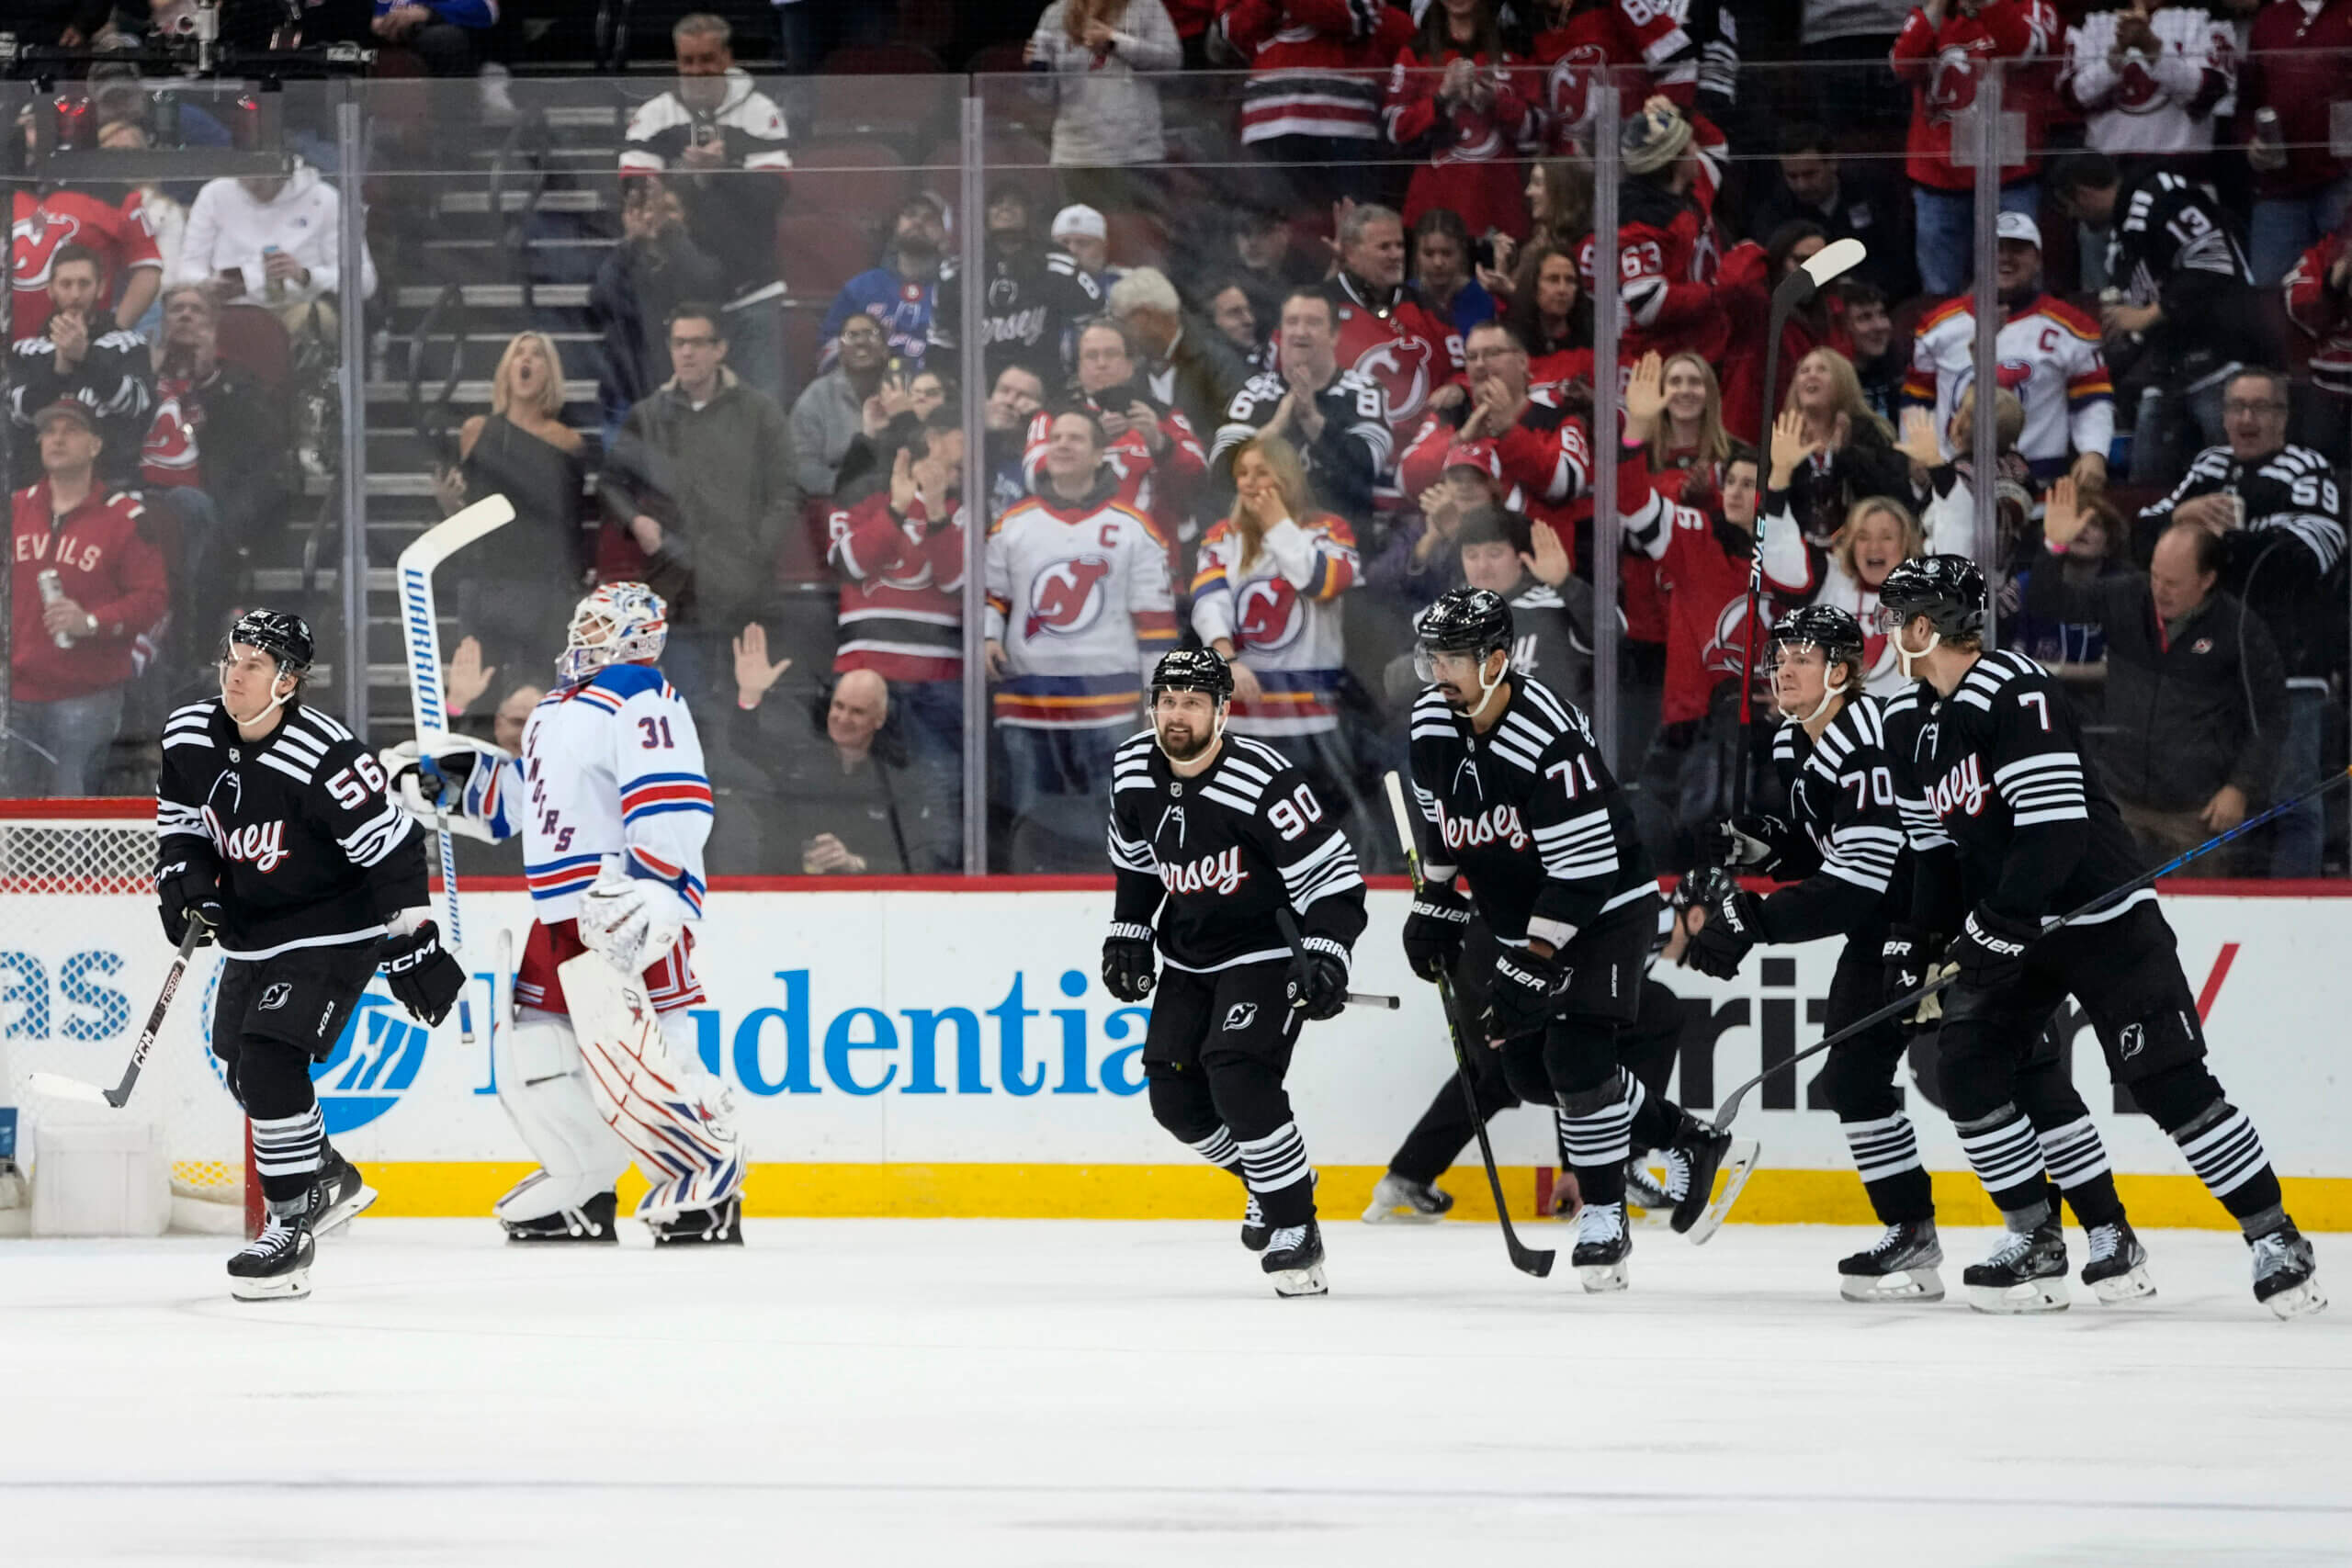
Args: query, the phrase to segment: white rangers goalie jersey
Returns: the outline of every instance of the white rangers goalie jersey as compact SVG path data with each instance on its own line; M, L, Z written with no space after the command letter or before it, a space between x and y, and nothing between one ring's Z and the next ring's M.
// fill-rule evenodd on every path
M628 875L666 886L677 897L682 919L699 919L706 885L702 851L713 820L713 797L696 730L684 701L654 667L641 664L613 664L542 699L526 723L521 757L472 772L463 808L502 840L519 832L524 836L526 874L536 917L543 925L572 919L607 856L618 856Z

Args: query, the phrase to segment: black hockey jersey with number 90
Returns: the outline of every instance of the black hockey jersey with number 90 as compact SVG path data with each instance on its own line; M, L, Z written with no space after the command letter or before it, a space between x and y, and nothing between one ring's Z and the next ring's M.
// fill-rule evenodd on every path
M1498 938L1512 944L1532 937L1564 948L1578 931L1611 912L1656 897L1656 883L1622 790L1603 761L1584 715L1536 681L1516 677L1500 717L1484 735L1449 708L1434 688L1425 689L1412 711L1409 752L1414 794L1424 828L1424 875L1441 886L1465 875L1472 897Z
M178 708L165 721L157 795L158 864L166 868L188 858L219 873L226 923L219 943L232 958L258 959L292 948L342 944L382 935L390 918L428 902L422 833L387 790L388 781L375 756L335 719L294 702L287 705L276 731L259 742L243 740L220 699Z
M2083 763L2078 724L2064 692L2042 666L2020 653L2003 651L1983 655L1944 700L1925 682L1888 702L1883 714L1888 749L1899 770L1898 793L1925 799L1925 810L1905 809L1906 840L1923 856L1949 844L1958 849L1959 898L2020 920L2064 913L2134 877L2144 868L2114 804ZM1930 931L1957 931L1962 911L1951 903L1951 878L1927 875L1924 862L1915 892L1914 923Z
M1365 887L1354 856L1336 820L1293 763L1265 744L1227 732L1216 761L1194 778L1178 778L1148 730L1122 742L1114 757L1108 840L1116 880L1115 921L1148 926L1159 915L1159 947L1170 967L1198 972L1291 958L1274 912L1286 906L1296 911L1302 937L1327 937L1350 949L1366 924Z

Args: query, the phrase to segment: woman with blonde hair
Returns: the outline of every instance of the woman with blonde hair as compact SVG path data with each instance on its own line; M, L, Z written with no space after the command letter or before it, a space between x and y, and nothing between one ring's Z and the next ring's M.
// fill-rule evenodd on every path
M1695 477L1704 489L1712 490L1720 484L1722 468L1734 453L1735 442L1724 423L1721 389L1713 367L1699 354L1685 352L1669 356L1664 363L1665 411L1649 443L1649 462L1659 490L1673 499L1679 497L1680 484Z
M469 552L469 570L457 586L458 619L464 631L481 639L485 659L506 669L510 682L545 678L543 664L560 651L570 614L588 570L586 477L597 466L590 439L564 423L565 380L560 352L547 333L526 330L509 341L492 375L490 414L469 417L459 429L457 464L435 466L434 493L444 516L492 493L503 494L514 507L515 519Z
M1815 347L1799 360L1781 412L1799 414L1814 455L1792 477L1788 507L1809 543L1824 547L1838 533L1857 502L1871 496L1907 496L1910 492L1910 469L1905 457L1894 449L1892 429L1868 404L1852 361L1834 348Z
M1842 609L1855 615L1864 630L1863 689L1873 696L1895 695L1906 686L1892 649L1875 626L1880 587L1897 564L1930 551L1921 523L1905 502L1883 494L1856 501L1831 540L1823 583L1813 602ZM1964 544L1942 541L1935 548L1968 553Z
M1053 0L1040 17L1023 51L1024 65L1041 74L1032 85L1056 102L1049 160L1060 173L1064 198L1111 212L1133 209L1146 192L1136 186L1166 156L1158 73L1174 72L1182 62L1182 45L1162 0Z
M1233 730L1272 743L1306 771L1323 800L1355 798L1340 739L1338 697L1345 661L1340 596L1358 581L1359 559L1349 524L1316 504L1295 447L1278 436L1259 435L1242 443L1234 458L1235 498L1230 512L1203 536L1193 581L1192 624L1200 639L1231 664L1236 689L1228 721Z

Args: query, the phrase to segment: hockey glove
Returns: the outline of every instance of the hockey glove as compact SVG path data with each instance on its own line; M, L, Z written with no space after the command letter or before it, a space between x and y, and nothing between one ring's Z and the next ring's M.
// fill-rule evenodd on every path
M1962 931L1945 956L1959 966L1959 983L1979 989L2000 989L2013 985L2022 976L2026 950L2041 932L2039 921L2007 917L1981 903L1966 919Z
M1346 948L1329 937L1307 937L1295 953L1285 976L1285 990L1291 1006L1310 1021L1323 1021L1337 1016L1344 1007L1349 970Z
M1139 1003L1152 991L1156 979L1156 958L1152 930L1146 924L1120 922L1113 925L1103 946L1102 972L1104 986L1119 1001Z
M166 937L175 949L186 938L191 916L202 921L209 932L220 930L226 915L219 892L217 870L184 854L161 866L157 874L157 888L160 903L159 912ZM199 939L198 946L210 945L212 939L209 933Z
M1763 938L1761 901L1752 893L1736 886L1719 896L1709 908L1706 922L1691 939L1683 963L1702 974L1722 980L1734 979L1747 952Z
M1498 1035L1505 1040L1538 1032L1545 1025L1567 987L1571 971L1555 957L1540 956L1530 948L1505 947L1498 953L1491 983L1491 1012Z
M1741 816L1715 824L1710 830L1714 863L1736 870L1765 876L1778 876L1782 861L1787 858L1797 834L1786 821L1771 816Z
M1451 886L1425 883L1418 892L1403 930L1403 945L1409 967L1415 976L1432 984L1451 971L1460 956L1472 912L1469 901Z
M405 935L388 935L379 953L379 960L395 999L413 1017L431 1028L445 1020L464 988L468 978L461 964L440 945L436 923L427 919Z

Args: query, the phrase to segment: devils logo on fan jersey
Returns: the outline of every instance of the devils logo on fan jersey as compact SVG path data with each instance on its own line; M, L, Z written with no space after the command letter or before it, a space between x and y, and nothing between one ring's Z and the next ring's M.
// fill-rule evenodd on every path
M1393 425L1419 416L1430 394L1431 345L1419 337L1392 337L1362 352L1351 367L1382 389L1388 417Z
M1293 585L1283 577L1255 578L1241 586L1237 595L1235 610L1235 639L1242 648L1269 653L1295 642L1306 625L1306 614Z
M1714 629L1702 654L1704 668L1716 673L1736 677L1745 671L1747 649L1747 608L1745 594L1729 599L1717 616Z
M198 454L196 421L177 396L165 396L160 402L141 450L141 475L150 485L186 486L198 484Z
M1996 49L1992 39L1982 37L1945 48L1939 52L1932 67L1928 96L1928 111L1936 119L1949 119L1973 107L1977 97L1980 67L1977 55L1988 55Z
M1104 606L1102 585L1112 570L1112 562L1096 557L1081 557L1053 564L1036 574L1030 585L1029 613L1024 623L1023 639L1034 639L1042 633L1066 637L1084 631L1099 618Z
M70 213L53 211L43 206L34 206L28 214L19 213L11 224L11 279L16 289L28 292L47 289L56 253L68 243L81 243L81 219Z

